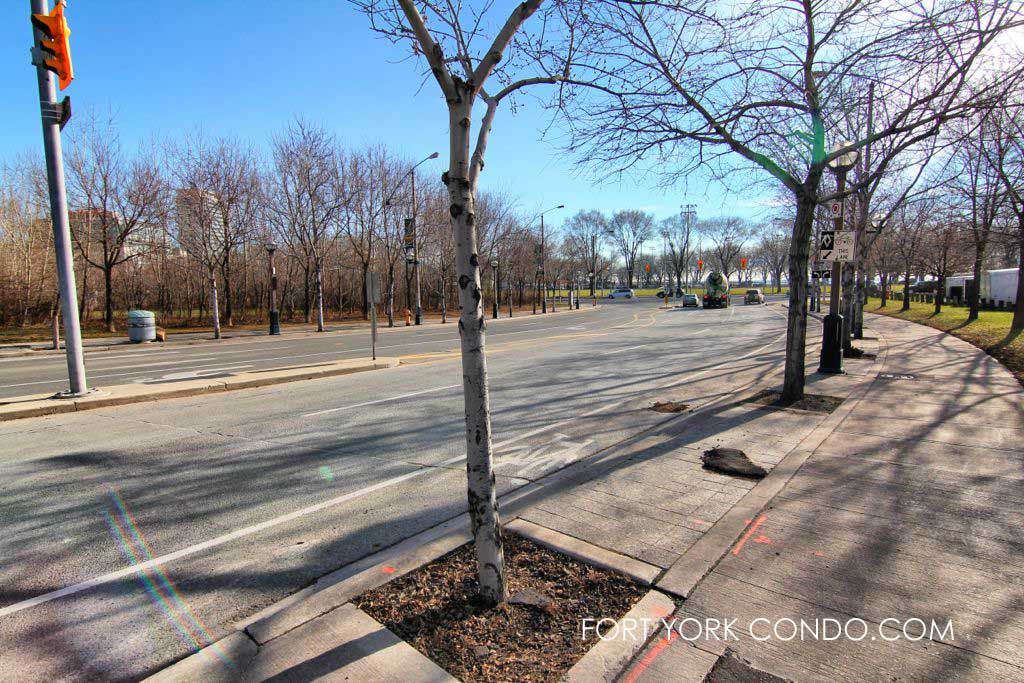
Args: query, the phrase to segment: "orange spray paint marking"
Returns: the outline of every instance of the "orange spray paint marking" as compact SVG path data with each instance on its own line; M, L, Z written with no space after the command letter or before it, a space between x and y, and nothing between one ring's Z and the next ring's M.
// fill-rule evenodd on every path
M396 572L396 570L394 567L386 565L382 567L382 571L387 574L392 574Z
M762 544L770 544L772 543L771 539L763 535L760 535L753 539L755 543Z
M711 523L707 521L700 519L695 519L691 520L695 523L703 525L710 525ZM749 523L749 519L748 522L746 523Z
M811 551L811 554L816 557L824 557L824 553L823 553L819 551Z
M656 607L651 610L651 614L654 618L658 619L662 619L670 615L671 611L661 607Z
M628 673L623 679L624 683L635 683L642 674L650 665L675 639L679 638L678 632L673 631L669 631L669 636L659 640L647 653Z
M734 548L732 552L733 555L738 555L740 551L750 538L764 522L766 519L766 515L761 515L748 529Z

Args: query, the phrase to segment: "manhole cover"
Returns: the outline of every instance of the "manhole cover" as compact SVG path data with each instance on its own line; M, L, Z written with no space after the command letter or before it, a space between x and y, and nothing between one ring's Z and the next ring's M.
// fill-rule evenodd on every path
M650 410L661 413L681 413L687 411L689 408L689 404L687 404L671 401L667 401L665 402L656 402L650 406Z
M915 380L916 376L912 374L881 373L877 375L878 379L891 380Z

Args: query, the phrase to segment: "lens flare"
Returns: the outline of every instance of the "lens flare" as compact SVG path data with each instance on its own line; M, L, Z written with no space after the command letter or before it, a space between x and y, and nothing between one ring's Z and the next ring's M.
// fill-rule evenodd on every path
M189 606L162 568L153 562L153 553L121 496L116 490L110 490L109 494L115 510L105 512L107 523L125 558L134 566L148 564L139 568L137 576L154 604L175 628L186 644L195 652L212 645L208 649L227 665L234 668L234 664L224 654L205 625Z

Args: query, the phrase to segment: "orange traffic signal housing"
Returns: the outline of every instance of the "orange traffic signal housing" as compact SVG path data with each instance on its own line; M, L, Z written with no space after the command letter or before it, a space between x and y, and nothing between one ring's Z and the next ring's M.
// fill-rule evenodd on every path
M746 269L748 264L748 259L746 258L741 258L740 261L741 269Z
M45 35L46 39L40 41L40 48L46 55L43 60L43 65L49 70L57 74L61 91L65 89L74 78L70 49L69 37L71 32L64 15L64 5L62 1L58 2L49 14L31 14L31 20L34 26Z

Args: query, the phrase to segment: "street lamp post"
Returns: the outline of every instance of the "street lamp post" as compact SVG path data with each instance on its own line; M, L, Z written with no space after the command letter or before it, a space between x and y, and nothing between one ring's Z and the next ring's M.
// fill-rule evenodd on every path
M278 246L273 242L268 242L266 246L268 257L270 284L270 308L269 335L280 335L280 318L277 306L277 278L274 257Z
M540 212L541 249L539 270L542 293L542 313L547 313L547 287L545 270L546 248L544 215L551 211L564 208L563 204Z
M834 374L843 373L843 317L839 312L841 288L841 261L833 260L832 267L829 313L824 319L822 347L818 372ZM844 203L842 196L846 188L846 174L856 163L858 155L854 149L836 157L828 165L836 175L838 202ZM842 232L843 227L843 212L842 208L834 219L836 233ZM842 142L832 147L832 153L852 145L850 142Z
M416 176L415 171L418 166L426 161L438 158L440 153L434 152L423 160L418 163L410 170L411 176L412 214L413 264L413 277L415 281L415 313L414 322L418 327L421 323L422 317L420 275L419 269L418 248L417 206L416 197Z
M863 309L867 295L867 278L864 268L864 263L867 257L867 252L871 245L865 239L863 245L859 239L857 246L858 260L857 264L858 294L855 304L855 319L853 323L853 335L855 339L863 339ZM871 232L875 240L885 226L885 215L875 213L869 219Z
M681 248L687 251L691 251L688 246L690 237L692 230L692 224L695 217L697 208L696 204L686 204L681 207L686 223L686 238L687 242ZM684 291L688 290L688 282L684 284ZM689 279L689 273L686 274L687 282ZM686 253L681 256L686 256Z
M500 299L498 269L499 263L496 258L490 261L492 272L493 309L492 310L492 315L493 319L498 319L499 315L499 301Z

